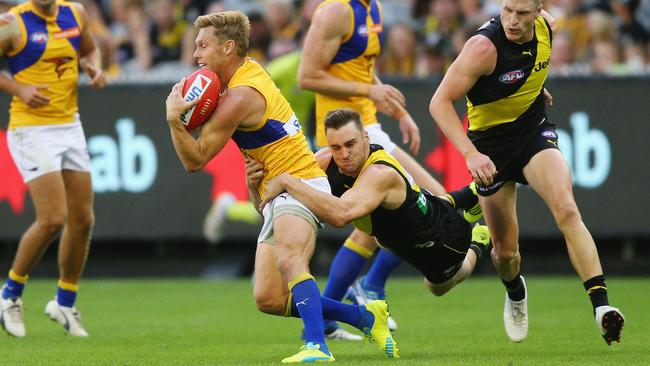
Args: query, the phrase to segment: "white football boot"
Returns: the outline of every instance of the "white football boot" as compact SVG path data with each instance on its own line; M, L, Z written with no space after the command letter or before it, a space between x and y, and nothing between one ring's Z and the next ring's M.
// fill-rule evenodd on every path
M351 333L344 329L339 327L340 328L337 328L333 331L329 333L325 333L325 336L327 340L338 340L357 341L361 341L364 339L362 336L355 334Z
M625 318L619 309L608 305L600 306L595 309L595 318L597 325L601 332L603 338L604 338L608 345L611 345L612 341L620 342L620 334L625 322Z
M17 297L18 298L12 298L6 299L0 298L0 324L9 335L17 337L24 337L26 334L23 317L23 304L21 298Z
M526 287L526 283L522 275L521 277L523 285L526 292L524 299L520 301L511 301L506 291L503 317L505 330L509 338L514 342L520 342L524 341L528 333L528 319L527 304L528 292Z
M88 334L80 323L81 316L76 307L67 307L59 305L56 298L47 303L45 309L45 313L51 319L56 321L64 327L66 334L77 337L87 337Z

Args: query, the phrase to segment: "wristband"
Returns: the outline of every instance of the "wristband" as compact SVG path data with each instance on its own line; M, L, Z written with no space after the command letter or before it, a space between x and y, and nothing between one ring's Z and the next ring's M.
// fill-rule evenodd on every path
M399 107L396 112L393 116L393 118L398 120L402 118L403 117L409 113L405 110L406 109Z

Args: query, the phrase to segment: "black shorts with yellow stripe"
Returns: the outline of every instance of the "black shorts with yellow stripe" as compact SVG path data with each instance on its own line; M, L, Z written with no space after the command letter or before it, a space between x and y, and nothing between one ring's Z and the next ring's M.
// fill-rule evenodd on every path
M431 283L443 283L455 275L461 267L470 245L472 233L471 225L456 210L450 203L434 196L431 200L439 206L443 216L436 228L435 233L430 240L417 243L403 243L387 248L418 269Z
M543 117L540 122L523 125L519 123L510 123L501 125L482 131L469 131L468 136L479 152L489 157L496 166L497 173L492 185L488 186L477 185L477 192L482 196L489 196L497 192L505 182L512 181L523 184L528 184L523 173L524 168L536 153L551 148L557 149L558 136L555 130L555 125L549 121L547 117Z

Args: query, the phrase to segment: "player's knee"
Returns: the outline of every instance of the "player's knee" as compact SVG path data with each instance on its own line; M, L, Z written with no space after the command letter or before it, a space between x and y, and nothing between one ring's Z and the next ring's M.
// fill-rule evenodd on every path
M440 287L433 285L430 289L431 292L434 296L439 297L443 296L445 294L449 291L449 288Z
M427 288L434 296L438 297L442 296L448 292L450 288L446 286L442 286L438 284L435 284L429 281L425 278L424 281Z
M303 263L303 260L299 253L283 253L280 255L278 255L277 263L281 274L286 278L290 278L294 277L291 274L298 272L304 272L304 268L307 266Z
M37 223L40 229L48 235L48 236L55 235L61 232L66 223L67 218L65 213L55 213L39 216L37 219Z
M94 213L91 211L86 213L78 215L71 215L68 219L68 224L72 227L74 227L80 230L91 232L95 222L95 218Z
M268 293L255 293L254 297L257 309L264 313L274 315L284 315L286 310L286 300L282 301L278 299L274 296Z
M502 246L497 247L496 244L492 249L491 254L492 260L496 263L510 263L514 259L518 252L516 246L512 247Z
M581 220L581 216L579 210L574 202L569 202L560 205L556 207L553 213L558 227L562 228L568 225L575 225L575 223Z

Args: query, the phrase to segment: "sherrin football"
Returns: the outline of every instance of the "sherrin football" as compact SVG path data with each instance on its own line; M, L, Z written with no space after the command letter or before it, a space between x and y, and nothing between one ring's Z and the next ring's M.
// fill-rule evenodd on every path
M183 87L182 93L183 97L186 102L193 102L197 97L200 101L198 103L181 115L181 121L187 130L191 131L199 127L209 119L217 106L219 97L220 83L218 77L215 72L204 68L196 71L186 78Z

